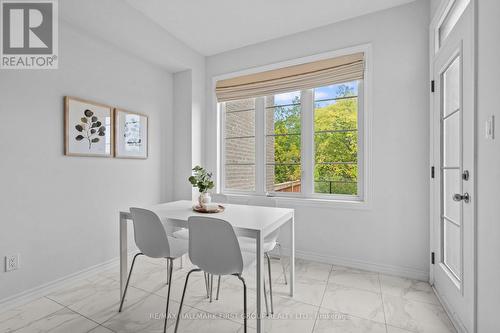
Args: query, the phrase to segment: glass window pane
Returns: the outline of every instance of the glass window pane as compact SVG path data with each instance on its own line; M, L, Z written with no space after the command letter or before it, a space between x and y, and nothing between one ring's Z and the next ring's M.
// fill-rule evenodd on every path
M300 99L301 95L300 91L294 91L296 92L291 92L279 94L271 96L267 96L265 102L265 106L268 107L277 106L281 106L295 104L300 104Z
M254 110L255 108L255 100L256 99L252 98L251 99L247 99L232 101L225 102L225 110L227 113L237 111L250 110Z
M250 110L248 111L242 111L226 113L225 122L225 134L226 138L238 137L249 136L255 136L255 110Z
M357 96L350 96L352 97L341 98L343 99L323 100L315 101L313 106L317 109L322 108L339 103L342 105L346 105L349 106L353 103L356 104L356 107L352 109L357 112ZM350 101L350 103L346 102Z
M294 105L292 106L282 106L276 107L266 108L266 135L279 134L301 133L301 110L300 105Z
M285 135L283 136L266 136L266 164L300 163L301 159L301 135Z
M225 164L255 164L255 138L253 137L251 138L245 138L225 139L225 153L226 157Z
M226 189L245 191L251 191L255 190L255 153L255 98L241 100L224 102L224 117L224 134L225 172L224 185Z
M271 192L301 192L301 165L266 165L266 191Z
M442 75L443 79L443 110L444 108L443 115L444 117L454 112L460 108L460 57L457 57L452 63L445 71Z
M247 191L255 191L255 165L225 165L225 188L230 190Z
M340 130L357 129L358 113L357 98L350 99L336 100L325 102L315 103L314 122L314 126L315 132L333 130Z
M316 164L314 172L314 187L315 193L332 194L336 194L357 195L357 188L358 166L355 164L342 164L338 165L326 164Z
M301 117L300 92L292 92L265 97L266 114L266 190L270 192L300 192L301 188Z
M346 97L347 96L358 96L358 81L353 81L351 82L337 84L316 88L314 90L314 101L328 100Z
M450 269L459 280L461 280L461 232L460 227L448 221L444 220L444 262L446 266Z
M357 165L358 157L358 81L344 83L323 87L314 88L314 144L315 152L314 189L315 193L356 195L358 191L358 169Z
M460 224L461 218L461 202L454 201L453 198L454 194L461 193L461 174L460 170L456 169L448 169L443 171L443 188L442 192L443 200L443 215L458 224Z
M446 167L460 167L460 142L460 112L457 112L446 118L443 121L443 165Z
M458 21L465 10L470 1L471 0L455 0L454 4L453 4L439 28L438 35L439 33L439 45L441 45L448 36Z
M332 162L357 162L358 146L358 138L357 131L349 131L345 132L337 132L315 133L315 163Z

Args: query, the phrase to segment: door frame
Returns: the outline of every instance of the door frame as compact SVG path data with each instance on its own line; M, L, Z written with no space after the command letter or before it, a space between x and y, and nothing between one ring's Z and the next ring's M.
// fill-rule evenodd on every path
M470 0L470 4L472 12L473 20L471 37L474 50L472 51L473 63L473 69L472 67L474 81L472 94L473 104L473 118L474 120L472 142L474 160L472 177L477 180L477 138L478 133L477 126L477 18L477 12L478 0ZM455 0L442 0L433 17L429 26L429 82L439 79L434 77L434 61L436 53L438 49L437 45L438 41L437 37L438 29ZM433 253L438 254L439 235L436 231L435 226L435 218L436 210L440 210L440 191L440 182L431 176L429 187L429 198L430 202L429 211L429 235L430 243L429 258L434 259ZM473 185L475 197L472 201L473 207L473 253L473 273L474 285L473 290L474 298L473 311L472 315L473 321L473 332L477 332L477 218L477 181ZM430 140L429 145L429 170L435 174L441 172L433 167L437 165L436 157L436 133L435 128L441 124L436 124L434 94L429 88L429 109L430 131L429 136ZM466 332L465 328L460 319L453 315L453 314L444 302L440 299L445 310L452 321L456 329L460 332ZM436 265L429 259L429 283L434 287L434 270L437 265L437 255L435 255ZM439 294L434 290L438 298Z

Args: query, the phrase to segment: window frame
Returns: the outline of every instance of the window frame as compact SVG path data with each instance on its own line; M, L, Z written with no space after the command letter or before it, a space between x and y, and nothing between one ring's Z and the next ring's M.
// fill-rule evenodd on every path
M445 38L441 39L440 29L443 25L450 17L450 15L457 14L456 20L452 27L454 27L458 22L469 5L473 5L473 0L467 1L464 7L457 8L456 5L460 5L459 0L447 0L442 2L440 6L437 10L435 16L432 20L430 26L434 28L431 31L431 44L435 45L432 51L435 55L441 48L441 47L446 41L449 35L445 36Z
M314 61L345 55L361 51L365 53L365 72L364 79L358 81L358 195L350 195L314 193L314 181L313 177L314 163L314 103L313 90L311 89L301 91L301 117L302 121L301 136L301 192L266 192L266 181L265 172L266 166L265 143L266 138L265 119L265 97L256 97L255 110L255 140L256 144L255 169L255 191L244 191L225 188L224 170L225 162L224 121L223 104L218 102L213 92L214 111L216 109L218 149L216 161L217 165L216 175L219 183L217 192L225 194L231 197L262 196L267 195L289 204L304 204L309 206L331 204L337 207L367 209L371 207L371 170L370 166L371 158L371 129L372 117L368 107L370 103L371 75L371 44L365 44L358 46L324 53L293 60L213 77L213 88L218 80Z

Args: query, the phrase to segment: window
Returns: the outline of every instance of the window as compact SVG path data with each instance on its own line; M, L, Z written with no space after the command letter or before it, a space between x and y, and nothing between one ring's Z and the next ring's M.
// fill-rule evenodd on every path
M301 174L301 113L300 92L292 92L265 97L266 141L266 192L300 192Z
M219 172L220 189L225 193L268 195L308 198L345 200L350 201L366 201L368 187L366 181L368 159L364 156L366 136L364 130L369 121L364 115L365 55L370 47L363 47L363 51L340 55L332 58L325 55L312 57L320 60L301 59L288 66L271 65L271 69L242 75L222 78L215 82L215 91L221 123L219 137L221 138Z
M363 170L360 145L362 112L362 79L304 90L219 103L223 121L221 137L223 149L222 159L224 167L221 179L223 184L222 191L229 193L254 193L258 194L271 193L284 196L317 197L362 199L362 188L360 173Z
M314 89L314 146L315 150L314 179L314 193L358 195L358 177L358 81L341 84L333 85Z

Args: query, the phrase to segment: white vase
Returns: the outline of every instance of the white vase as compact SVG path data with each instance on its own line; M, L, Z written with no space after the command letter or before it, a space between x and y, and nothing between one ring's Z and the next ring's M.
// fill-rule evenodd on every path
M206 205L211 203L211 198L210 193L206 192L202 193L201 192L198 199L199 201L199 205L202 207L206 206Z

